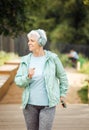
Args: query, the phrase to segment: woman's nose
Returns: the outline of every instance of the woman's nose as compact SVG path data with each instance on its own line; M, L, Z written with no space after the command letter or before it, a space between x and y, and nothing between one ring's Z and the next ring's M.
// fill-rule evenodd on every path
M31 43L31 41L28 41L28 45L32 44Z

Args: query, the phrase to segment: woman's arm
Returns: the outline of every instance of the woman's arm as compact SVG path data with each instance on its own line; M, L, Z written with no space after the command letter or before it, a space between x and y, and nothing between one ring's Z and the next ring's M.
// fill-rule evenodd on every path
M66 95L68 88L68 82L67 75L63 66L59 58L58 57L57 55L55 59L56 67L56 74L58 79L59 79L60 84L59 88L60 86L60 96L62 97L66 96Z
M18 70L14 80L17 86L21 87L25 88L24 87L28 86L30 82L30 78L28 76L28 72L27 67L25 63L21 63Z

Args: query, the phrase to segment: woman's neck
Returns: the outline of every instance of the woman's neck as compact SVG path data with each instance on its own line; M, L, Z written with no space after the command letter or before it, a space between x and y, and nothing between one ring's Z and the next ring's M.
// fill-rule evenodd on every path
M44 50L42 49L44 48L42 48L35 50L33 53L33 55L36 57L44 56L45 54Z

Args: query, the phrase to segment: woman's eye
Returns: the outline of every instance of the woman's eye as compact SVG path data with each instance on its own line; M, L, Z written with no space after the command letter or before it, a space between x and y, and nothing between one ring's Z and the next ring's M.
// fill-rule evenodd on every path
M29 41L34 42L34 40L32 39Z
M27 42L35 42L35 40L31 39L27 39Z

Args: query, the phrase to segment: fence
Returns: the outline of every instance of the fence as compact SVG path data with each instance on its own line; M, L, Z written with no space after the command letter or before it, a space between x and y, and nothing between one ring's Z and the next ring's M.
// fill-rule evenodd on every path
M18 36L17 38L12 38L8 36L9 37L6 37L2 35L0 37L0 52L2 50L8 52L12 52L16 53L21 56L22 56L28 53L29 52L28 48L26 35L22 36ZM57 46L58 50L63 53L68 53L71 49L71 48L75 49L78 53L81 53L88 57L89 57L89 45L82 45L70 44L66 44L58 43ZM50 43L48 43L45 48L47 49L51 48L49 47L50 45Z
M12 52L16 53L21 56L27 54L28 53L28 49L27 40L25 35L23 36L19 36L16 38L12 38L8 36L6 37L2 35L0 37L0 52L2 50L6 52Z

